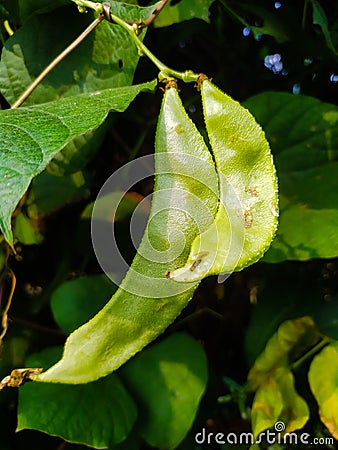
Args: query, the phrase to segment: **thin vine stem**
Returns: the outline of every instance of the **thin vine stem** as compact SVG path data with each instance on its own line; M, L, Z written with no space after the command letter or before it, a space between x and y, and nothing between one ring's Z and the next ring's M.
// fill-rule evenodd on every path
M310 1L309 0L305 0L303 9L302 20L302 29L305 30L306 26L307 17L308 15L309 5Z
M147 19L140 23L141 27L146 27L150 25L156 18L167 4L168 0L162 0L160 5L153 11Z
M49 73L69 54L91 33L92 30L104 20L104 16L101 15L93 21L71 44L52 61L25 91L16 101L11 107L11 109L15 109L22 105L22 104L31 94Z
M5 20L3 23L3 25L6 31L10 37L13 36L14 32L11 27L8 21L9 20Z
M126 20L124 22L130 25L136 24L139 29L149 26L156 18L167 4L169 0L161 0L160 4L152 11L148 18L143 21L141 20L137 22ZM104 12L104 7L110 7L109 3L104 4L93 2L90 0L71 0L76 3L80 12L86 12L87 8L95 11L96 13L101 14ZM110 20L107 15L106 18L109 22Z
M174 78L180 79L187 83L190 82L197 82L199 75L189 70L182 72L177 71L170 68L160 61L143 43L139 38L138 33L140 27L136 24L131 25L127 23L122 19L115 15L110 12L110 17L112 21L124 28L129 34L141 54L146 55L160 71L159 78L164 79L173 77ZM108 4L103 4L104 7Z
M224 7L229 13L231 15L240 23L244 26L248 28L251 28L250 24L243 18L239 15L230 7L226 1L227 0L220 0L221 3Z
M303 362L317 353L324 347L333 341L331 339L327 337L323 337L319 342L301 357L292 364L291 367L292 370L296 370Z
M148 26L158 15L166 5L168 0L162 0L158 7L154 9L148 18L144 21L129 23L110 12L110 5L106 3L96 3L89 0L73 0L77 5L80 12L86 12L88 7L100 15L62 52L53 60L13 104L10 109L15 109L21 106L38 86L57 65L83 41L91 32L98 25L105 19L115 23L123 27L128 33L137 47L140 53L147 56L159 70L159 80L174 78L180 79L186 82L197 82L199 75L189 70L181 72L171 69L164 64L145 46L138 36L141 28Z
M2 329L2 331L0 335L0 348L1 348L3 341L8 329L8 313L11 306L13 296L15 291L16 285L16 277L13 271L9 268L7 268L8 271L11 276L11 288L6 305L3 311L1 323Z
M122 19L111 12L110 4L106 3L96 3L89 0L73 0L77 5L80 11L84 12L88 8L93 10L97 13L102 14L108 21L116 23L126 30L132 39L141 54L147 56L159 70L159 79L162 80L169 78L175 78L180 79L187 83L190 82L197 82L199 75L189 70L188 71L180 72L170 68L160 61L142 42L139 37L140 30L151 23L163 9L167 2L167 0L162 0L161 4L155 9L145 21L132 22Z

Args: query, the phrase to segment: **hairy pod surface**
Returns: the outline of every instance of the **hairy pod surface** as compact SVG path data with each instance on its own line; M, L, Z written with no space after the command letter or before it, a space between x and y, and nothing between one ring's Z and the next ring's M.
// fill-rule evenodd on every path
M263 131L249 111L217 88L209 81L205 80L202 84L201 91L205 122L219 180L219 202L218 209L214 222L206 231L195 238L186 265L170 273L172 279L185 282L196 281L210 275L224 274L240 270L260 259L271 243L276 231L278 214L278 200L277 179L270 149Z
M217 210L218 200L218 181L212 158L201 136L185 111L176 90L172 88L165 92L157 128L155 150L155 185L150 215L145 232L133 262L118 290L107 304L95 317L72 333L66 341L63 357L58 363L38 377L38 381L62 383L86 383L104 376L115 370L165 330L174 320L190 300L198 283L176 283L166 277L166 271L172 267L182 266L187 259L193 238L211 226Z

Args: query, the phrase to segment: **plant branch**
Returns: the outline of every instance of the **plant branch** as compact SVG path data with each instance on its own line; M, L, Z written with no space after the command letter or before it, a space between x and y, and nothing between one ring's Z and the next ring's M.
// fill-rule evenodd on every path
M305 30L306 26L306 22L308 14L309 4L310 3L309 0L305 0L303 9L302 22L302 29Z
M11 315L10 317L13 322L24 327L40 332L45 334L58 336L64 338L66 337L66 335L63 331L59 329L55 329L51 328L31 322L27 320Z
M58 64L80 44L90 33L96 26L104 20L104 16L101 15L93 21L71 44L52 61L34 81L19 98L11 107L11 109L18 108L31 94L42 81Z
M148 18L140 23L139 26L141 28L149 26L156 18L167 4L168 0L162 0L160 5L152 12Z
M5 307L3 311L1 323L2 329L2 331L0 335L0 348L1 348L3 341L8 329L8 313L11 306L12 299L15 291L16 285L16 277L13 271L9 268L7 268L11 276L12 283L11 284L11 288L7 302Z
M324 347L329 344L333 340L327 337L324 337L308 351L291 365L292 370L296 370L303 362L317 353Z
M10 37L13 36L14 32L10 26L8 20L5 20L3 23L3 25L6 31Z
M111 9L109 3L102 4L93 2L89 0L71 0L76 3L80 12L86 12L88 8L93 10L100 14L104 13L106 20L111 21L109 13L107 15L107 8ZM154 9L147 19L143 21L141 20L137 22L126 20L123 21L130 25L137 25L138 29L144 28L149 26L156 18L167 4L169 0L161 0L160 4Z
M141 29L149 25L159 14L167 4L168 0L162 0L160 5L155 9L145 21L133 22L125 20L111 13L111 6L107 3L95 3L89 0L73 0L77 5L80 11L85 12L87 8L92 9L98 13L103 14L104 18L110 22L114 22L124 28L128 33L137 47L141 55L146 55L160 71L159 79L163 80L171 77L183 80L185 82L198 82L198 75L191 71L179 72L168 67L159 60L143 43L138 37Z
M139 24L128 24L122 19L115 15L110 12L110 5L106 4L103 4L105 17L109 16L110 20L118 24L126 30L134 42L138 49L141 55L146 55L154 64L160 71L159 78L161 80L172 77L183 80L185 82L197 82L199 75L189 70L184 72L179 72L168 67L159 60L143 43L138 37L139 31Z
M93 10L99 14L102 14L103 12L103 7L102 3L94 2L93 2L89 0L71 0L75 3L76 3L80 12L87 12L87 10L88 8Z

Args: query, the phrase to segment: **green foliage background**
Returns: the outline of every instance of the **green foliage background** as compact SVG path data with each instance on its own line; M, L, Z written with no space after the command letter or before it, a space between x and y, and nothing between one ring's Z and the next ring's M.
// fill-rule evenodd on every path
M337 182L338 118L337 88L338 84L338 7L335 2L310 0L277 3L268 0L242 1L181 0L168 5L147 33L144 41L163 62L178 70L191 69L213 77L213 82L248 108L262 126L271 145L279 179L281 216L277 237L261 262L232 276L222 285L212 278L203 281L185 311L156 343L129 361L120 371L81 387L27 384L21 388L17 417L18 392L8 389L0 391L0 450L27 448L75 449L91 447L116 449L160 448L201 449L192 439L205 426L209 432L238 433L251 429L246 409L252 407L252 393L243 389L249 374L258 386L256 395L266 401L264 387L276 382L281 390L273 389L272 403L285 388L290 395L284 406L296 405L299 422L311 436L330 437L319 416L338 422L336 409L325 410L319 387L327 383L327 392L338 398L336 350L333 344L318 354L310 368L311 357L298 367L297 361L323 337L338 340L337 260L338 252ZM86 124L74 116L74 129L66 131L53 117L49 139L62 139L49 148L42 139L43 154L23 148L20 175L7 187L4 178L18 162L1 159L1 208L8 216L12 211L6 205L14 191L17 202L33 180L12 221L17 256L10 258L10 266L17 276L18 283L10 313L10 327L4 341L0 363L0 379L16 367L33 366L46 368L57 360L66 335L97 313L116 288L101 275L91 247L89 222L86 210L111 172L138 156L153 153L155 129L163 93L140 94L123 114L110 113L102 126L93 132L110 110L124 111L139 90L153 90L154 83L132 89L129 84L141 84L154 79L158 72L146 58L138 59L136 47L118 27L104 23L46 79L26 102L37 110L33 124L27 123L23 109L21 119L32 134L53 104L40 107L41 103L60 100L60 114L73 109L70 96L80 94L88 97ZM5 110L52 59L91 21L91 13L81 15L69 0L1 0L0 7L2 50L0 69L1 107ZM193 120L203 128L199 95L193 87L181 84L180 94ZM131 205L125 205L126 213L122 212L119 232L130 260L133 255L124 231ZM274 72L264 65L264 57L280 53L284 71ZM105 89L100 110L92 115L90 91ZM269 342L262 360L264 382L259 386L255 361ZM138 18L133 0L128 6L116 5L117 12ZM9 292L9 280L2 276L2 309ZM291 341L288 345L274 334L282 323L279 337L286 328ZM138 193L145 196L152 188L151 181L138 187ZM3 23L7 19L15 32L10 40ZM0 256L1 269L5 269L5 247L3 241ZM270 355L288 355L271 364ZM92 130L77 138L81 126ZM113 89L125 86L125 93L114 94ZM298 322L285 322L306 316L312 317ZM323 406L319 412L313 393ZM55 156L55 148L68 145ZM2 229L9 234L9 223ZM173 400L172 391L181 402ZM38 175L48 161L47 169Z

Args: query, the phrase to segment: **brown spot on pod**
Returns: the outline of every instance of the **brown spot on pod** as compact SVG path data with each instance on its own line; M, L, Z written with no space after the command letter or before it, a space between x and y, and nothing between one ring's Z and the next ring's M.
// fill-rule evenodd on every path
M253 217L252 213L250 209L245 209L244 214L244 227L247 228L251 228L251 227L253 223Z
M253 197L258 197L258 193L257 188L256 186L252 187L246 187L244 191L249 194Z
M278 217L279 215L278 209L275 203L273 203L275 202L271 203L270 207L271 213L272 211L273 216Z

